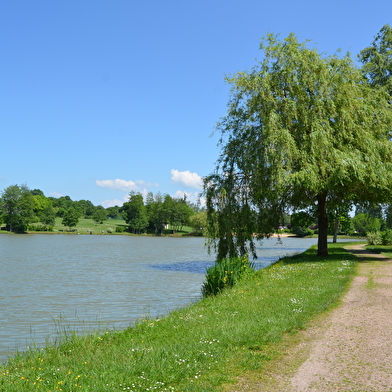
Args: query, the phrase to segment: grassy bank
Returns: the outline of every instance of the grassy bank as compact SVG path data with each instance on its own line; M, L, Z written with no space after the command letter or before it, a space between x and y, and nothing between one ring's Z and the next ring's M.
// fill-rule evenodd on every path
M121 391L219 391L225 385L235 382L236 376L249 372L262 372L264 363L279 358L278 343L284 335L302 329L311 318L335 304L348 285L355 271L356 258L342 248L342 244L330 244L330 257L326 260L317 259L315 248L303 254L282 260L273 266L249 275L233 288L215 297L210 297L188 307L174 312L162 319L141 320L136 327L121 331L109 331L79 338L70 332L64 338L64 342L57 347L51 346L15 356L0 370L0 390L4 392L29 391L89 391L98 392Z
M366 248L367 249L375 253L379 253L384 255L390 258L392 258L392 247L389 245L367 245Z

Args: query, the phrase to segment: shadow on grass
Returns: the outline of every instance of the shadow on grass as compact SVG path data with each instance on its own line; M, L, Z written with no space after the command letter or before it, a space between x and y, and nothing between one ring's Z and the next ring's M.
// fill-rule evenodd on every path
M324 262L336 262L344 260L358 262L369 262L373 260L373 257L367 256L365 260L354 254L361 254L362 252L370 255L373 251L360 250L350 251L349 249L345 249L345 247L353 243L338 243L336 244L328 244L328 257L321 257L317 256L317 246L312 247L306 251L300 254L295 255L288 258L283 258L280 262L287 264L307 263ZM375 254L374 260L380 259Z

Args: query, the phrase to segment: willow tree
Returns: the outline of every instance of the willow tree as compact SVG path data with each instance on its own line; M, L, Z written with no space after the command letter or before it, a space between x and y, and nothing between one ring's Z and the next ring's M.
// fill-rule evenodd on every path
M323 56L316 49L308 48L308 43L300 43L293 33L281 42L275 35L269 35L262 41L263 59L248 72L240 72L226 79L232 86L227 115L216 125L221 134L220 143L221 150L214 173L204 179L204 192L206 197L210 238L209 245L215 248L218 260L227 256L231 257L249 252L256 256L256 240L270 236L286 211L316 208L318 219L318 256L328 256L327 237L328 227L327 208L333 208L340 203L366 201L388 201L392 191L392 151L391 136L392 114L384 89L371 87L349 56Z
M381 28L381 30L375 37L371 45L361 51L358 57L363 64L362 70L369 82L373 86L385 86L392 97L392 28L388 23Z

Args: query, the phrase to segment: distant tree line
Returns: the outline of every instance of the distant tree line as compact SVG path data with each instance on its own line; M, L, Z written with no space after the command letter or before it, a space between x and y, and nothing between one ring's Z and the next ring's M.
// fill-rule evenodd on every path
M14 185L8 186L0 194L0 224L5 225L5 229L14 232L25 232L32 228L36 230L52 230L57 217L62 219L62 225L71 228L77 226L80 218L93 219L97 224L101 224L108 219L123 219L127 225L124 229L134 233L141 233L149 231L159 235L170 225L173 232L180 230L185 226L192 226L196 234L202 234L206 224L206 213L195 204L190 203L185 198L173 198L167 194L163 195L159 193L155 195L151 192L145 197L140 193L131 192L128 200L122 207L116 206L105 208L101 205L95 206L88 200L73 201L69 196L62 196L58 198L45 196L40 189L30 189L25 185Z
M63 225L71 229L76 226L81 218L92 219L98 224L102 224L106 219L122 219L126 225L118 226L118 231L127 231L134 234L149 233L159 235L170 229L174 233L181 230L186 226L191 227L195 235L206 235L207 212L201 207L182 198L176 198L159 192L155 194L151 192L144 196L140 193L133 192L129 193L129 200L120 207L116 206L105 208L101 205L95 206L88 200L73 201L69 196L53 197L46 197L42 191L38 189L31 190L25 185L12 185L0 192L0 224L4 225L7 230L15 232L25 232L29 230L48 230L55 225L55 218L60 218ZM353 205L349 203L328 211L328 234L334 236L335 241L338 234L366 236L378 232L387 232L392 229L392 204L363 204ZM283 220L275 226L275 231L286 231L301 237L318 234L317 212L315 208L301 211L285 214Z
M123 217L126 222L133 233L139 233L148 230L152 231L157 235L161 234L165 228L171 227L173 233L180 230L185 226L190 226L194 228L195 232L201 233L206 225L206 220L202 221L204 214L198 206L187 201L186 197L182 198L174 198L167 194L162 195L159 191L156 195L149 191L145 199L141 193L131 192L129 196L129 201L124 204L121 209Z
M392 229L392 205L388 204L360 204L355 206L350 205L345 208L336 209L328 212L329 219L328 234L333 237L335 243L337 235L355 235L363 237L376 232L386 232ZM301 237L314 235L318 233L318 228L317 215L313 208L308 210L295 212L291 215L286 230Z

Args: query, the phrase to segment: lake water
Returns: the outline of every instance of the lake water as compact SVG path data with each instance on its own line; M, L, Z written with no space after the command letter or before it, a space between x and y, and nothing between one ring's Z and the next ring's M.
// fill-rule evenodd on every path
M183 238L93 235L17 235L1 234L0 239L1 282L0 287L0 361L4 360L17 349L22 350L33 343L43 345L47 339L54 340L64 326L80 332L102 328L125 328L144 316L157 317L198 300L206 269L213 264L214 255L209 255L205 247L203 238ZM257 267L262 268L283 256L304 251L317 242L316 238L306 239L284 238L281 244L274 238L265 241L258 251L260 257L257 261Z

